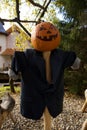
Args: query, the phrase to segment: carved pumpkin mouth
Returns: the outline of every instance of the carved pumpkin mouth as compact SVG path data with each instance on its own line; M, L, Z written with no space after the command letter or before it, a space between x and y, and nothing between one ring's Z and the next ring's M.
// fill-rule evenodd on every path
M57 38L58 34L54 34L56 35L44 36L37 36L38 39L45 41L51 41Z

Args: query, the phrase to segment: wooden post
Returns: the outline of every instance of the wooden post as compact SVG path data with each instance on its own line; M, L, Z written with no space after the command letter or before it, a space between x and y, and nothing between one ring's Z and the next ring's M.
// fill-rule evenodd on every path
M51 75L50 62L50 56L51 52L49 51L45 52L43 52L43 57L45 61L46 69L46 78L49 83L51 83ZM47 106L44 111L44 115L43 113L44 117L44 130L51 130L51 116L49 112Z
M85 112L85 110L87 107L87 90L86 88L84 95L85 93L85 101L82 107L81 111L84 112Z
M87 130L87 119L86 119L83 124L82 127L82 129L80 130Z
M84 95L85 93L85 101L82 107L82 110L80 111L85 112L85 110L87 107L87 90L86 88ZM87 119L86 119L83 124L82 127L82 129L80 130L87 130Z

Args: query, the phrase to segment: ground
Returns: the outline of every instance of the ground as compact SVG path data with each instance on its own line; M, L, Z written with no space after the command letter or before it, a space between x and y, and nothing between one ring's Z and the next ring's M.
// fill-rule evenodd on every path
M83 98L85 97L80 97L73 95L70 94L66 92L65 91L64 102L63 112L58 116L54 119L53 118L52 126L52 130L58 130L58 126L59 126L61 130L81 130L82 124L85 120L87 117L87 110L85 113L81 113L81 111L80 111L85 99ZM11 95L15 98L16 102L16 104L14 109L12 113L13 113L14 117L14 118L17 122L17 123L15 126L11 119L7 118L3 125L1 130L43 130L43 125L44 127L43 121L43 117L39 120L38 121L34 121L29 119L25 119L25 118L21 116L20 111L20 95L18 94L14 95ZM21 126L21 129L18 127Z

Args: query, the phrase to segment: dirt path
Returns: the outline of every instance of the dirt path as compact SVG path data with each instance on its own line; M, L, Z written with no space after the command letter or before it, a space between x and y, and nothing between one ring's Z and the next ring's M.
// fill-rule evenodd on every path
M81 130L81 128L82 124L87 117L87 113L85 112L86 113L81 113L80 111L82 106L84 102L84 98L78 97L65 93L64 100L64 105L63 112L58 116L54 119L53 120L52 124L53 130L58 130L58 125L61 129L62 130ZM25 118L21 116L20 111L20 96L18 95L13 96L15 97L16 103L15 107L13 111L14 116L17 121L16 128L15 126L11 119L7 118L5 122L2 127L2 130L20 130L19 125L22 127L22 130L43 130L43 117L39 120L38 121L34 121L27 119L25 119Z

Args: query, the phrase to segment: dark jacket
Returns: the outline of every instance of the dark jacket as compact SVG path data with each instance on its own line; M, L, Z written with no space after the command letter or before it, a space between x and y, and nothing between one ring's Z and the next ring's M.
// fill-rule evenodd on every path
M74 52L69 51L65 51L58 49L53 50L51 53L51 57L50 61L51 69L52 82L53 83L49 84L46 79L45 62L42 56L42 53L37 51L33 49L29 49L24 52L18 52L16 51L13 57L11 69L17 74L19 73L17 72L21 72L22 76L22 80L21 81L22 85L21 90L21 113L24 117L32 119L40 119L40 118L42 115L46 106L47 106L48 109L52 117L55 117L62 112L63 105L64 87L64 69L67 67L71 66L74 62L76 58L76 56Z

